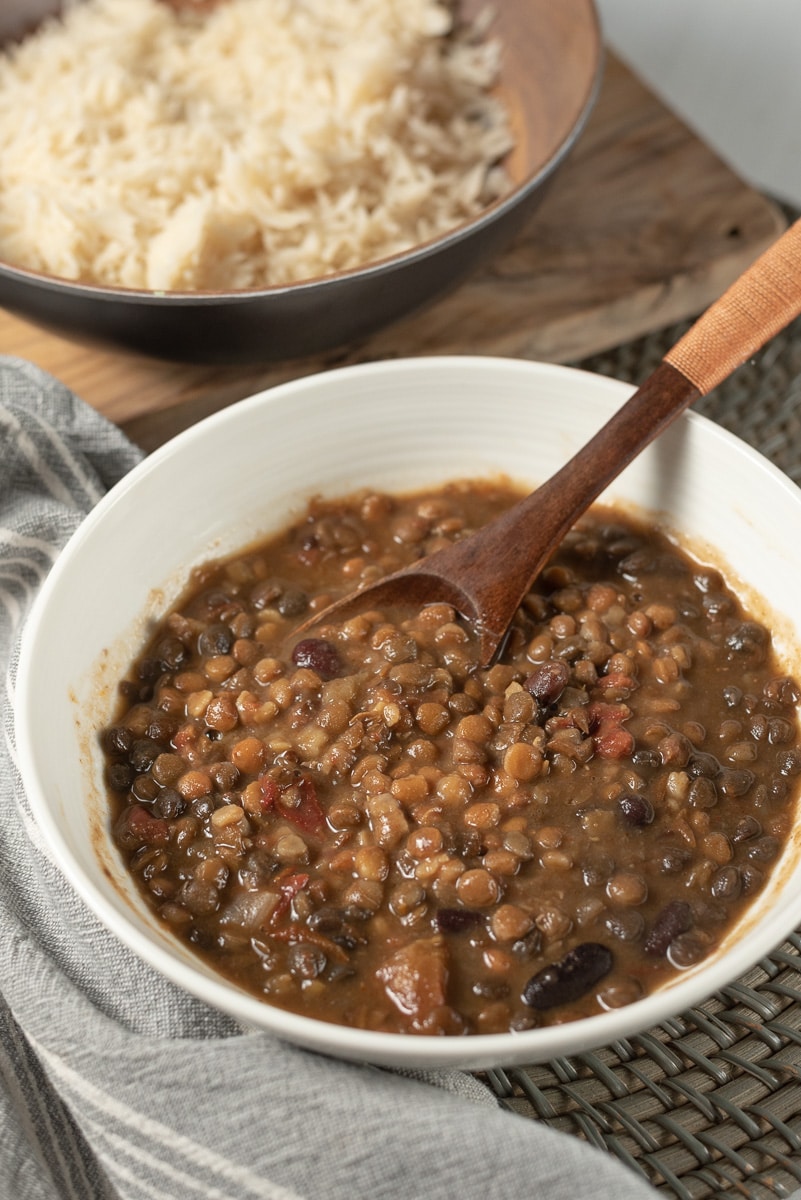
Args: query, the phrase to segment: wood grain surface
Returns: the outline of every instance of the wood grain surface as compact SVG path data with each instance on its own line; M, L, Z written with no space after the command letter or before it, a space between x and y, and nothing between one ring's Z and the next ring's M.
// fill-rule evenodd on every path
M449 297L341 354L259 368L222 368L165 363L77 345L0 311L0 352L21 356L45 368L127 431L130 436L148 451L205 415L272 384L335 365L403 355L474 353L568 362L620 344L703 310L787 226L780 209L744 183L617 60L610 58L598 104L578 144L525 231L511 247Z

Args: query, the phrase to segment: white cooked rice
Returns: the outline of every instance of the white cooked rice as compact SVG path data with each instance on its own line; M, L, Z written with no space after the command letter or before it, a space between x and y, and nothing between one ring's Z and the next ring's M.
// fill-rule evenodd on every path
M0 259L73 280L155 290L241 289L281 284L345 269L389 255L439 235L476 213L507 186L497 162L511 145L506 116L488 93L497 73L499 47L479 36L452 37L450 8L436 0L227 0L208 14L178 14L158 0L81 0L0 58Z

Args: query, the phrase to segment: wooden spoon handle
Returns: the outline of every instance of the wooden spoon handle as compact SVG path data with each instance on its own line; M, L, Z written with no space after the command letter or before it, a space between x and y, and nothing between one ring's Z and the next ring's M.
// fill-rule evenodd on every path
M600 430L564 467L521 503L470 538L435 556L433 560L474 599L474 610L482 615L482 653L486 661L497 652L500 632L506 628L515 610L510 601L520 601L550 553L572 524L633 459L687 407L726 378L801 313L801 224L800 220L788 229L699 319L663 358L662 363Z
M664 361L672 365L694 385L700 395L705 395L725 379L801 313L801 219L795 223L736 280L721 297L708 308L690 329L664 357Z

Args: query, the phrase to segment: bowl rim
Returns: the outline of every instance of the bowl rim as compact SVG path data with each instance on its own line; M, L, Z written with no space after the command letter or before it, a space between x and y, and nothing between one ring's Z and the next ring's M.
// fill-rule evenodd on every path
M550 178L569 155L583 132L599 96L604 75L606 55L597 0L582 0L587 6L587 15L593 39L592 70L587 79L584 100L573 124L547 160L508 193L496 199L475 216L461 222L446 232L412 247L361 265L328 274L313 276L285 284L228 291L215 289L203 290L153 290L82 282L15 265L0 258L0 278L69 296L100 301L120 300L131 303L173 307L190 307L214 302L225 305L241 303L251 300L301 295L306 291L333 288L355 278L377 280L398 270L409 269L435 255L459 245L462 241L495 224L521 205Z
M141 461L104 495L68 539L34 600L22 632L14 711L17 759L29 803L44 840L71 885L106 928L144 961L185 991L255 1030L265 1031L304 1047L347 1059L391 1066L487 1068L522 1061L539 1062L587 1051L642 1032L709 998L716 990L739 978L795 928L801 911L801 893L796 898L794 908L759 915L762 947L756 956L746 937L728 946L725 953L702 970L677 979L672 984L625 1007L574 1021L518 1033L476 1034L468 1037L434 1038L357 1029L290 1012L264 1002L232 985L178 960L111 904L78 865L45 797L35 745L35 701L27 665L35 651L38 629L49 613L51 597L84 542L94 536L108 509L177 451L184 451L225 423L241 420L251 411L326 388L347 377L444 373L467 368L491 373L524 372L541 377L573 377L596 392L599 405L623 402L634 390L631 385L577 368L519 359L463 355L451 355L381 360L335 368L275 385L236 402L183 431ZM788 476L742 439L696 412L688 411L677 419L747 456L801 504L801 492ZM531 1053L520 1053L532 1041Z

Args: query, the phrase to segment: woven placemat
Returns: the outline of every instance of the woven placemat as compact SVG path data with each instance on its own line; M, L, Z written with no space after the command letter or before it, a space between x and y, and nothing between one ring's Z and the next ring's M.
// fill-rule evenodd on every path
M801 484L801 318L774 339L756 359L746 364L708 396L696 402L693 409L734 433L753 446L778 466L797 484ZM573 365L636 384L642 382L691 324L684 322L614 350Z
M801 933L796 934L743 978L682 1015L642 1035L593 1052L536 1066L492 1071L481 1075L506 1107L610 1151L665 1194L688 1200L719 1196L747 1197L751 1200L788 1196L801 1186ZM801 319L712 394L696 403L696 410L743 438L801 485ZM685 323L574 365L636 384L643 380L687 327Z

